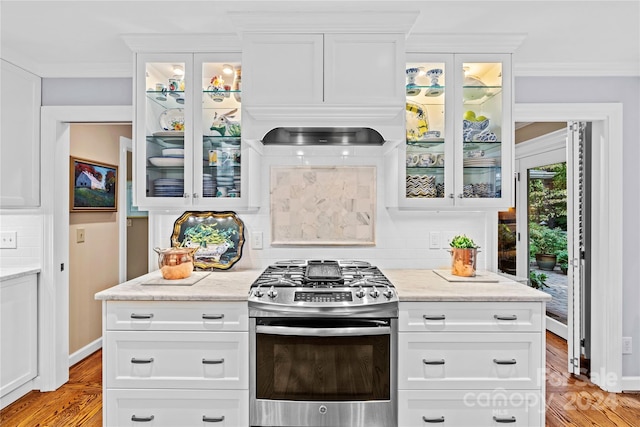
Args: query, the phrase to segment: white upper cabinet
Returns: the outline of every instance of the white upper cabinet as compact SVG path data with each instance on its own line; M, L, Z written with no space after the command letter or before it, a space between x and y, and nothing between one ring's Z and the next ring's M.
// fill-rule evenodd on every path
M3 60L2 59L0 76L1 84L1 111L0 138L2 151L0 173L0 208L23 208L36 207L40 205L40 118L41 96L41 78Z
M406 69L406 140L390 153L389 169L398 171L397 190L389 189L398 199L390 198L388 205L407 209L478 208L509 208L513 202L513 163L511 54L409 54Z
M339 33L321 34L287 34L249 33L244 36L243 61L246 70L244 80L247 107L267 105L386 105L403 103L404 59L404 34L343 34Z
M242 97L240 55L236 53L214 54L179 53L175 54L137 54L136 68L135 177L136 205L148 209L173 207L224 210L249 208L249 169L259 176L255 150L242 143L241 103Z

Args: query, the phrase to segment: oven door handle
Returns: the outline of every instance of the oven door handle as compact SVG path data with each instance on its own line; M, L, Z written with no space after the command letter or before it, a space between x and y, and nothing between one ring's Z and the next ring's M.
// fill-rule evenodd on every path
M351 327L329 328L318 328L296 327L276 326L256 325L256 333L276 335L299 336L329 337L336 336L360 336L383 335L391 335L391 327Z

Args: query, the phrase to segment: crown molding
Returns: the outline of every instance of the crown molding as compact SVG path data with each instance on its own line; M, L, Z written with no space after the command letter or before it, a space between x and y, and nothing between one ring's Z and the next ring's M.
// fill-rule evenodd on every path
M406 53L512 53L520 46L527 36L527 34L521 33L411 33L407 39L406 44Z
M239 35L250 32L288 33L302 32L307 33L315 32L322 33L332 33L336 32L347 33L399 33L408 34L415 23L421 11L336 11L332 12L318 11L283 11L279 12L259 11L250 12L244 11L232 11L226 12Z
M543 63L531 62L513 62L513 72L515 77L623 77L636 77L640 76L640 64L637 62L620 62L616 63L608 62L547 62Z
M241 52L240 38L235 33L224 34L202 33L193 33L191 34L123 34L121 37L125 44L134 52L154 53L203 52Z

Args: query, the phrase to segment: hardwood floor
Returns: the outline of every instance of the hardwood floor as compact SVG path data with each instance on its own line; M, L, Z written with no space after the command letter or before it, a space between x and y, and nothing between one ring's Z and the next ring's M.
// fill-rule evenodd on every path
M102 351L100 350L71 367L69 374L69 381L54 392L46 392L32 391L4 409L0 413L0 427L74 427L78 426L95 427L100 427L102 423Z
M615 394L605 392L596 387L585 377L566 374L567 347L566 342L553 334L547 333L547 349L546 396L547 402L546 425L551 427L564 426L599 426L640 427L640 394ZM101 351L98 351L70 369L70 381L54 392L43 393L32 391L0 412L0 427L62 427L75 426L98 427L102 426Z
M567 345L566 341L553 334L547 332L546 359L547 370L546 375L546 426L552 427L561 426L623 426L636 427L640 426L640 393L625 393L617 394L605 392L592 384L586 376L574 376L566 373L567 357Z

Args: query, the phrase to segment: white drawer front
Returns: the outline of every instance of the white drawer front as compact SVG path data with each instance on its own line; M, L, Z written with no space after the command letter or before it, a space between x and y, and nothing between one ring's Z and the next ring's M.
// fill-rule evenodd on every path
M399 427L435 427L454 426L458 427L507 426L535 427L544 425L544 416L540 392L534 390L458 391L414 391L400 390L399 395Z
M520 332L533 331L538 332L542 330L542 303L536 302L493 302L489 303L481 302L401 302L399 310L399 331L427 331L434 332L441 331L445 332L466 331L492 332L497 331Z
M134 426L173 427L207 426L218 427L236 427L248 425L248 390L242 390L128 390L122 390L107 390L105 395L106 417L103 424L108 427Z
M133 388L198 388L221 389L248 389L248 333L240 332L150 332L146 333L118 331L107 333L106 340L107 349L106 358L106 387Z
M139 301L107 301L106 330L162 330L166 331L177 330L226 331L248 331L248 310L246 302L228 302L172 301L168 302L156 301L147 302Z
M509 388L540 388L544 378L538 369L541 365L541 335L534 333L452 333L448 334L430 333L399 333L399 363L398 373L399 389L483 389L500 387ZM538 380L540 374L542 379Z

